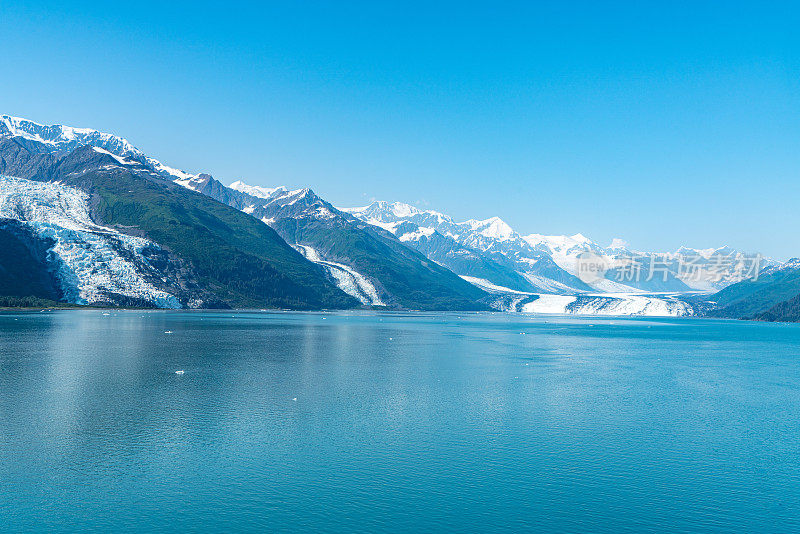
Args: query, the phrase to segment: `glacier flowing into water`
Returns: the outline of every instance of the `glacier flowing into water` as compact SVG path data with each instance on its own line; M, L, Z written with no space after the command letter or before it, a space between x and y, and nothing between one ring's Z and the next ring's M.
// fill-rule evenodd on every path
M116 295L147 302L162 308L181 308L181 304L176 297L155 287L145 279L143 271L150 265L142 253L147 248L160 248L157 244L143 238L126 235L115 230L97 225L91 219L87 193L58 183L43 182L0 176L0 218L13 220L24 224L40 238L50 240L54 243L48 253L66 300L73 303L84 304L113 303Z

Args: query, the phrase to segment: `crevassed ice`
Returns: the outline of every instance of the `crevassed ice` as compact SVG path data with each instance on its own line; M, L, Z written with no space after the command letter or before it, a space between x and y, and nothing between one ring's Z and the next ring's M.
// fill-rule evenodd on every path
M176 297L155 287L144 279L137 266L122 255L129 254L138 258L145 267L148 263L141 253L147 247L160 248L154 243L142 238L129 236L93 223L89 214L88 195L80 190L56 183L50 183L0 176L0 218L11 219L24 223L40 237L52 239L55 243L50 252L60 260L56 273L68 301L78 303L110 302L109 292L147 301L164 308L180 308L181 304Z
M367 278L350 267L343 264L323 260L319 253L312 247L305 245L294 245L296 249L302 253L306 259L323 266L329 271L339 288L346 293L356 298L363 304L377 306L385 306L386 305L379 296L375 287Z
M693 308L687 303L673 298L648 296L618 295L613 297L581 295L573 296L549 295L540 295L537 300L523 305L522 312L530 313L622 316L626 315L641 316L664 317L686 316L695 314Z

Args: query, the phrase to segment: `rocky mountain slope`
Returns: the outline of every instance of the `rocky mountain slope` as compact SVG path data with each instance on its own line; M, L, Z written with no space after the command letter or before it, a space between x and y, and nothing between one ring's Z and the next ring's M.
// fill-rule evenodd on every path
M15 119L9 131L9 119L4 117L0 134L0 162L2 205L0 222L21 224L35 239L32 250L52 242L47 254L47 269L54 273L63 297L70 302L160 306L231 307L340 308L358 305L358 301L337 288L323 268L306 260L300 253L288 245L268 226L228 206L174 184L171 174L123 141L114 141L108 136L66 127L47 127ZM81 144L87 139L96 140L102 147Z
M289 243L293 245L309 259L325 267L343 289L366 304L426 310L444 309L457 310L473 310L488 309L487 305L477 302L487 296L482 290L460 278L446 268L408 247L392 235L337 209L308 189L290 190L280 187L272 189L252 187L237 181L228 188L208 175L201 175L190 179L176 179L177 183L234 207L272 227Z

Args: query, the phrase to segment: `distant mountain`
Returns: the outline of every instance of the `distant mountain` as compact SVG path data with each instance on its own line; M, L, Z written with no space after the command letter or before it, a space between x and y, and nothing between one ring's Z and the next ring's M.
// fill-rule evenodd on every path
M5 228L4 239L17 245L0 252L0 265L18 273L27 265L39 280L21 281L17 287L28 287L31 295L57 294L64 300L77 303L139 305L165 307L235 307L344 308L357 305L358 301L337 288L323 268L306 260L304 256L284 242L270 227L234 209L172 183L176 174L185 175L146 157L123 139L86 129L42 125L2 115L0 119L0 223ZM17 266L12 251L22 246L32 253ZM56 287L47 287L45 274L50 272Z
M241 210L275 229L284 239L303 253L306 258L326 268L341 288L365 304L428 310L442 309L465 310L487 309L487 305L477 302L487 296L483 291L460 278L447 269L406 246L391 235L333 207L309 189L289 190L283 187L271 188L252 187L237 181L228 188L206 174L188 179L177 179L177 183Z
M439 212L419 209L403 203L379 201L364 207L344 209L364 221L392 232L402 241L481 287L499 286L518 291L569 295L583 293L686 293L696 291L710 292L753 275L758 269L748 274L748 267L756 256L748 256L726 247L704 250L683 248L671 253L642 252L629 249L622 240L616 240L608 247L604 247L580 234L572 236L520 235L498 217L458 222ZM606 269L601 278L582 280L579 276L579 262L588 255L602 263ZM762 267L775 262L765 261Z
M458 274L484 286L496 285L519 291L554 293L569 293L579 291L588 291L592 288L573 275L558 267L547 252L535 249L499 218L482 221L472 220L457 224L451 217L435 211L421 210L403 203L375 202L362 208L348 208L344 210L364 221L393 233L403 242L415 248L430 258L448 267Z

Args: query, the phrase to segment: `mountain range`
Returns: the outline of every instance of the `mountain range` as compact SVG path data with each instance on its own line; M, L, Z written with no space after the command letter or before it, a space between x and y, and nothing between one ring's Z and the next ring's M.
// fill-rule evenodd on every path
M634 293L711 291L745 279L745 261L754 257L726 247L702 250L683 247L675 252L663 253L632 250L618 238L609 247L604 247L580 234L570 236L520 235L498 217L482 220L469 220L459 223L448 216L434 211L418 209L407 204L378 201L361 208L352 208L345 210L373 225L380 226L463 276L481 278L484 285L494 284L516 290L571 294L575 292ZM584 254L590 254L604 262L609 268L602 279L586 282L578 278L577 263ZM502 267L508 284L489 271L476 270L474 262L464 266L460 260L462 247L472 250ZM620 275L621 266L635 260L641 276L627 278ZM690 257L693 261L693 271L681 270L681 261L687 262ZM763 267L774 264L772 260L762 259ZM719 267L718 272L710 273L711 267ZM520 277L527 282L519 283Z
M579 234L572 236L521 235L499 218L458 222L444 214L396 202L376 202L360 208L336 208L309 189L264 188L237 181L227 186L206 173L194 174L172 168L144 154L125 139L91 129L44 125L5 115L0 120L0 296L31 297L78 304L210 308L241 307L307 309L370 307L427 310L503 310L544 312L674 315L692 314L709 309L723 316L757 316L800 294L800 284L790 273L800 272L800 265L782 264L724 247L702 250L685 248L669 253L635 251L618 239L606 248ZM587 257L605 266L601 277L586 278L580 270Z

